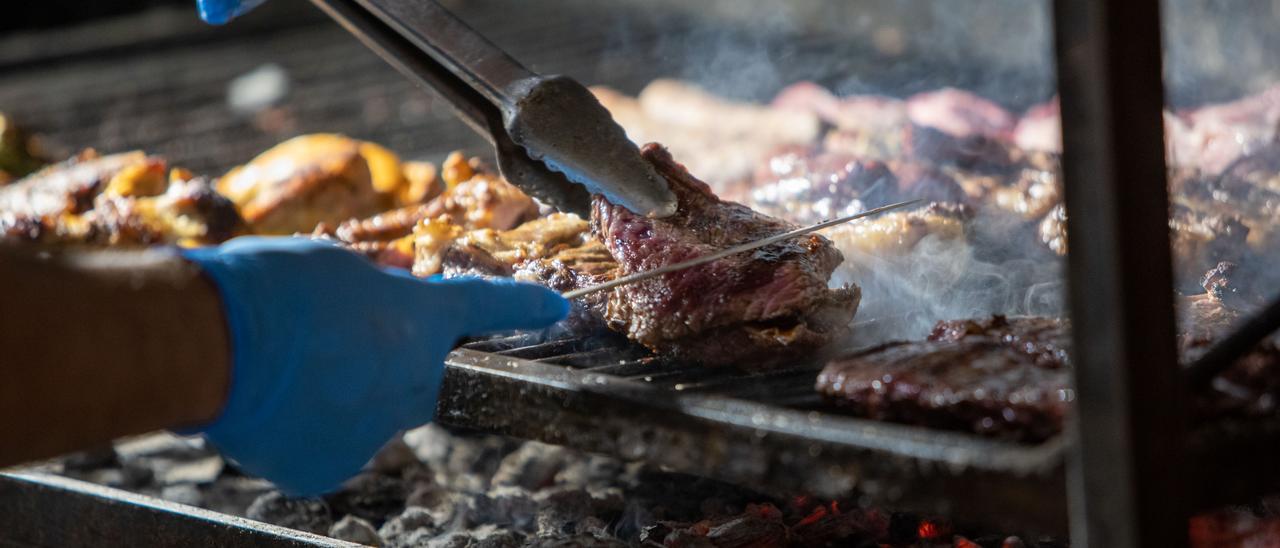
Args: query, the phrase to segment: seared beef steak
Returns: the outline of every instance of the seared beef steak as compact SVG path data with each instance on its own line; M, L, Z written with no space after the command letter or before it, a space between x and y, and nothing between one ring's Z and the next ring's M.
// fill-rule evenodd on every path
M926 341L892 343L830 362L818 377L816 389L831 402L868 418L970 432L1024 441L1041 441L1058 433L1073 398L1071 390L1070 334L1068 321L1054 318L993 316L987 319L940 321ZM1190 400L1193 416L1198 420L1213 420L1226 417L1247 418L1274 415L1276 402L1280 400L1280 344L1269 338L1214 380L1212 387ZM1204 294L1178 300L1179 329L1178 344L1184 364L1200 356L1242 316L1210 295Z
M1070 379L1065 350L1069 333L1061 320L1042 318L995 318L940 322L926 341L893 343L829 363L817 379L817 390L836 404L850 409L856 414L875 419L947 429L964 430L987 435L1029 441L1042 441L1060 431L1071 400Z
M652 350L707 365L767 366L783 359L800 357L846 332L861 295L856 286L830 290L827 279L843 257L825 237L809 235L696 267L616 288L608 296L604 317L610 326ZM652 219L634 213L599 196L594 197L591 226L619 266L619 275L646 271L794 229L794 225L769 217L742 205L718 199L706 184L696 179L661 146L650 143L641 152L668 181L679 202L679 212L666 219Z

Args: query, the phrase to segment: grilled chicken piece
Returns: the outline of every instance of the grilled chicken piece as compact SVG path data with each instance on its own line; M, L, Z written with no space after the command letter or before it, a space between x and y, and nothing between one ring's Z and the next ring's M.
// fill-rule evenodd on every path
M243 166L234 168L218 181L218 189L235 203L254 232L261 234L288 234L311 231L321 223L336 223L349 218L368 216L390 205L374 187L369 161L360 155L360 142L337 135L318 134L296 137L267 150Z
M843 257L825 237L813 235L613 289L608 297L606 321L614 329L654 351L713 366L767 367L785 360L797 360L847 332L861 293L856 287L828 289L828 279ZM678 199L680 211L668 218L653 219L638 215L599 196L593 197L592 230L619 264L619 275L646 271L735 245L790 230L795 226L716 197L706 184L694 178L659 145L648 144L641 153L665 177Z
M473 264L476 268L476 274L510 276L518 266L526 262L551 256L562 249L581 246L588 237L588 223L575 215L557 213L530 221L510 230L481 229L466 231L444 218L423 221L414 231L415 262L413 271L415 275L426 276L444 271L446 275L467 273Z
M174 169L166 179L166 161L137 151L100 157L89 150L78 157L47 168L0 189L0 237L47 243L73 243L116 246L168 243L183 245L203 245L221 242L241 232L244 224L232 203L214 191L211 184L181 169Z
M333 228L322 224L312 234L316 236L331 236L383 265L410 268L424 276L438 272L440 253L448 249L453 239L468 230L489 228L497 230L507 230L538 215L537 204L520 190L483 167L477 159L468 160L459 153L453 153L442 165L440 178L448 189L425 204L400 208L363 219L351 219ZM436 260L416 259L420 255Z
M933 203L924 207L908 211L893 211L871 218L839 226L826 231L827 237L847 256L857 258L870 256L881 258L889 258L910 252L924 238L931 235L946 241L965 238L967 221L974 215L968 207L954 204ZM861 261L853 260L848 266L856 272L860 269Z
M817 379L816 389L830 402L867 418L945 429L969 431L979 434L1025 441L1041 441L1059 433L1073 397L1066 351L1069 333L1063 321L1045 318L1008 318L996 316L987 319L940 322L926 341L892 343L828 363Z

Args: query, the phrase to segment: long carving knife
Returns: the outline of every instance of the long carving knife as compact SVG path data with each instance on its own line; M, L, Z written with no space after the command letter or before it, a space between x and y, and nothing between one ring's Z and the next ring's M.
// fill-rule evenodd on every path
M923 202L919 199L882 206L858 213L824 221L805 227L734 246L692 259L641 272L630 274L598 285L577 289L562 293L563 298L572 299L670 273L705 264L734 255L842 224Z

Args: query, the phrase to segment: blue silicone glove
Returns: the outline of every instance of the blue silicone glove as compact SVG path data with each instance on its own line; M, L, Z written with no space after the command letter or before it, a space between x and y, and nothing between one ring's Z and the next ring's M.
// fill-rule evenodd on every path
M568 314L568 302L552 291L535 285L474 279L422 280L401 271L381 268L335 245L306 239L244 237L218 247L184 250L183 256L201 267L219 289L231 339L233 360L230 393L220 417L200 429L211 442L246 471L267 478L291 494L310 495L327 491L357 472L397 432L432 420L443 371L443 359L460 337L499 330L535 328L552 324Z
M266 0L197 0L197 6L200 17L209 24L223 24L236 17L241 15L262 4Z

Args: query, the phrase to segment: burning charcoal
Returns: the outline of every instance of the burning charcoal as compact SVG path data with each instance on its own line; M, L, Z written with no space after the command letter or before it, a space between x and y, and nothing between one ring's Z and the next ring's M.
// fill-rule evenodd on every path
M337 515L353 515L380 524L390 517L398 514L404 509L407 496L407 486L401 481L393 477L377 473L365 472L345 482L339 491L324 498Z
M576 532L578 523L582 520L595 513L596 506L594 498L587 492L583 490L558 490L549 492L539 493L537 498L538 510L536 521L537 525L537 532L541 535L569 534Z
M787 536L787 526L782 523L780 515L768 517L759 515L745 514L710 528L706 536L716 547L779 546L783 544Z
M379 546L382 540L372 525L367 521L358 517L348 515L340 520L329 529L328 536L341 540L367 545Z
M804 518L792 526L792 533L802 545L854 544L860 542L871 542L888 536L890 520L888 516L876 510L855 509L842 511L836 501L826 505L818 505Z
M271 491L257 498L245 513L247 518L286 527L321 534L327 532L332 523L330 509L322 498L291 498L278 491Z
M127 439L116 443L115 450L123 461L139 458L165 458L184 461L206 456L217 455L216 451L206 445L202 438L186 438L165 432L161 432Z
M513 530L500 528L495 525L484 525L469 532L473 540L467 548L519 548L525 544L525 535Z
M407 508L398 516L389 520L378 530L378 534L391 546L406 545L413 545L405 542L411 537L422 536L418 533L427 533L425 538L432 538L441 532L434 515L427 509L413 506Z
M451 495L448 491L432 482L418 482L413 484L412 488L405 502L406 506L418 506L428 508L433 508L442 503Z
M116 484L107 484L116 487L128 489L136 489L151 483L155 478L155 473L154 469L144 462L134 460L124 462L120 472L120 476Z
M62 458L62 465L65 472L79 472L111 467L119 465L118 455L112 445L105 446L71 454Z
M1004 539L1000 544L1000 548L1026 548L1026 544L1018 537L1011 536Z
M391 476L401 476L407 471L424 466L412 449L401 437L396 437L379 450L366 466L367 470Z
M570 487L586 487L592 485L609 484L625 480L626 467L620 460L594 455L590 455L575 459L556 474L554 484Z
M453 490L465 492L483 492L489 487L490 480L503 458L517 448L519 442L504 437L454 434L437 425L429 425L405 433L403 439L416 455L434 471L436 482Z
M204 506L210 510L237 515L246 515L247 509L259 496L273 489L273 485L263 479L224 475L212 484L203 487Z
M390 546L416 547L423 546L427 548L470 548L474 539L471 535L461 532L444 534L435 538L423 537L419 534L412 537L413 543L395 544L391 544Z
M200 484L212 483L221 473L226 462L217 454L191 460L181 460L157 459L154 470L155 478L159 483L166 485L195 483Z
M977 543L970 540L962 536L956 535L953 540L953 548L984 548Z
M680 530L671 531L667 538L662 540L662 546L669 548L716 548L716 544L706 537L705 531L680 529Z
M570 452L561 447L531 441L523 444L520 448L503 458L490 483L494 486L517 486L532 491L552 485L556 479L556 475L566 467L572 459Z
M525 544L525 548L625 548L630 545L618 540L609 538L600 538L590 535L573 535L575 536L549 538L545 537L532 539Z
M159 497L165 500L197 507L204 505L204 497L200 490L195 486L191 484L179 484L164 487L159 493Z
M497 488L486 494L475 495L469 501L466 522L471 525L493 524L507 526L521 530L531 530L538 511L538 505L526 490L515 487Z

